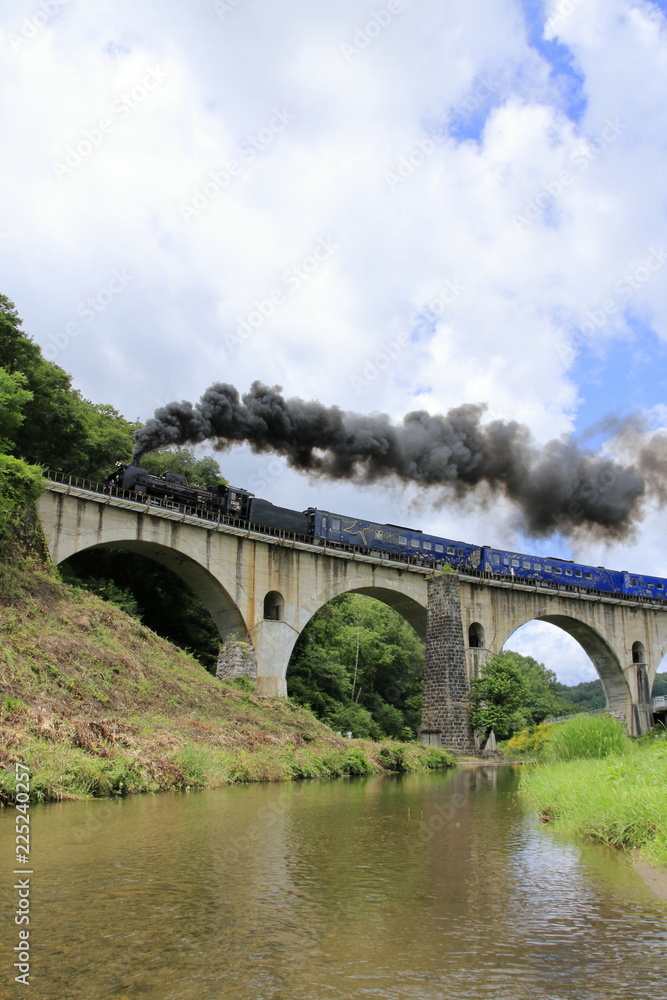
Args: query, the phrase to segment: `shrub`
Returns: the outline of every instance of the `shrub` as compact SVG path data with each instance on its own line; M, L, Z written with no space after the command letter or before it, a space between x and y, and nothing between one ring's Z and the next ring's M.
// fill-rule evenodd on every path
M620 722L614 718L606 715L590 716L579 715L563 723L555 724L543 745L542 756L546 761L564 761L589 758L599 758L627 753L632 746Z
M508 757L534 757L539 756L553 731L555 725L544 723L529 727L517 733L504 743L501 749Z

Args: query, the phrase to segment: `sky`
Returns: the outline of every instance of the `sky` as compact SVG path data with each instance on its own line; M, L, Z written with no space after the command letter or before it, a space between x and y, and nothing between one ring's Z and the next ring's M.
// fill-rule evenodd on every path
M399 419L412 410L441 413L464 403L484 403L487 418L525 423L538 444L564 437L611 456L622 457L608 421L638 414L650 429L667 428L667 201L664 177L667 133L667 0L336 0L113 0L4 0L0 14L0 122L5 139L0 165L0 290L15 303L27 331L86 397L142 422L171 400L196 400L212 381L232 382L243 393L256 380L282 387L285 395ZM284 460L241 447L216 455L228 480L289 508L315 506L382 522L402 523L448 537L667 576L663 511L648 504L631 538L526 538L510 504L444 503L426 489L384 484L368 487L310 479L286 468ZM546 663L566 684L595 678L595 670L573 639L551 626L533 623L512 638L511 646Z

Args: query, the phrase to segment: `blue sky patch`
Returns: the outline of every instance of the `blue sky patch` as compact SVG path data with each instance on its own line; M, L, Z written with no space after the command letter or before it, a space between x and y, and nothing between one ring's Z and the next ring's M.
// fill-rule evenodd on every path
M644 411L667 401L667 345L659 341L651 329L634 320L628 320L632 334L631 339L612 338L594 343L583 343L571 373L578 387L582 401L576 417L576 434L583 437L586 447L596 448L609 436L599 424L608 415L626 416L633 412Z
M544 39L544 13L542 0L521 0L529 44L550 65L550 78L560 97L562 108L572 121L579 122L582 118L586 109L587 101L584 90L584 76L573 66L573 55L569 48L560 42Z

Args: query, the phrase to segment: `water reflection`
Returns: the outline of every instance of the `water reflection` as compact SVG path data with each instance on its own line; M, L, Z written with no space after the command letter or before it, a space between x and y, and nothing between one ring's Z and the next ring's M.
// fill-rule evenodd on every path
M664 1000L666 903L653 897L623 859L600 850L574 845L536 823L515 799L516 776L511 770L488 767L430 776L241 787L217 792L59 805L33 809L33 996L164 1000L262 997L266 1000L354 1000L365 998L583 1000ZM14 816L0 815L0 854L11 858ZM8 946L4 947L0 996L15 995ZM13 897L3 892L3 940L12 943Z

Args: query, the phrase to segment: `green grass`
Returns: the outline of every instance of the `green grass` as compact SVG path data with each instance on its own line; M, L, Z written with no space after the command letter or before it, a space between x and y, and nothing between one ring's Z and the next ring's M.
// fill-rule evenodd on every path
M609 743L598 744L599 756L588 755L582 759L569 759L533 766L523 774L520 790L545 822L553 822L559 830L626 851L638 850L644 860L659 866L667 866L667 741L657 738L639 745L624 737L623 749L609 749ZM590 742L582 749L591 750Z
M259 699L248 680L222 681L208 674L198 662L116 608L84 590L69 587L42 565L0 566L0 784L0 804L14 801L14 764L20 760L30 768L32 800L41 801L220 786L238 782L287 780L454 767L455 758L445 751L410 743L341 739L308 710L283 698Z
M563 723L554 725L543 744L540 755L544 760L552 762L598 758L627 753L632 745L626 736L624 728L617 719L606 715L593 716L579 715Z

